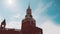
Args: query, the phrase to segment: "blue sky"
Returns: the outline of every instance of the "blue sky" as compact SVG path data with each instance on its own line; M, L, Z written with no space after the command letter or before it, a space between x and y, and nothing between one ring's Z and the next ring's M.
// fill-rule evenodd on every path
M0 0L0 23L5 19L6 19L6 23L7 23L6 27L9 28L21 29L21 24L22 18L23 20L26 14L26 10L28 7L29 2L32 10L32 12L33 17L36 21L37 28L38 27L39 27L43 29L44 33L45 34L55 34L60 34L59 30L60 32L60 0ZM55 31L57 32L55 33L52 31ZM53 33L50 33L52 32L53 32ZM55 28L55 29L54 30L54 28ZM51 30L51 29L52 29L53 30ZM47 32L48 32L49 33L47 33Z

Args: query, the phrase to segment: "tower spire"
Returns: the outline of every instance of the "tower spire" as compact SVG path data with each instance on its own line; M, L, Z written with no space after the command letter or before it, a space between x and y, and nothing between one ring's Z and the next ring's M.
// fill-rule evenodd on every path
M27 15L31 15L31 10L30 5L29 3L27 11Z
M30 9L30 4L29 2L28 9Z
M29 2L28 7L26 13L26 17L32 17L30 5L30 4Z

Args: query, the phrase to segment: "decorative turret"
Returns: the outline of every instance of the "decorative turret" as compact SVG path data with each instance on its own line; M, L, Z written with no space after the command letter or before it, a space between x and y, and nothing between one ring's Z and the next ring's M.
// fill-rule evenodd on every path
M31 10L30 5L28 5L27 14L27 15L31 15Z
M1 24L1 27L4 31L6 24L5 19L4 19Z
M29 3L28 8L26 12L26 16L25 17L27 18L32 17L31 8L30 9L30 5Z

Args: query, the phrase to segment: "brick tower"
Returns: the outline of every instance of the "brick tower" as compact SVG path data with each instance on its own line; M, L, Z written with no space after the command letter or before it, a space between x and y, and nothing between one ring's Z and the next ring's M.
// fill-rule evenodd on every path
M37 34L41 31L39 30L42 30L36 27L36 22L32 15L31 9L29 4L28 6L28 10L27 8L26 13L25 19L22 20L22 25L21 30L22 34ZM34 33L36 32L38 32L38 33ZM32 32L33 32L33 33L32 33Z

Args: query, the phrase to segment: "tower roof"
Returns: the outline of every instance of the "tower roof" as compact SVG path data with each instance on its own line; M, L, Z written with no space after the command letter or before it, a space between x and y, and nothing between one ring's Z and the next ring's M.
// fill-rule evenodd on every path
M5 19L1 22L4 23L5 23Z
M30 3L28 6L28 9L32 9L30 7Z

